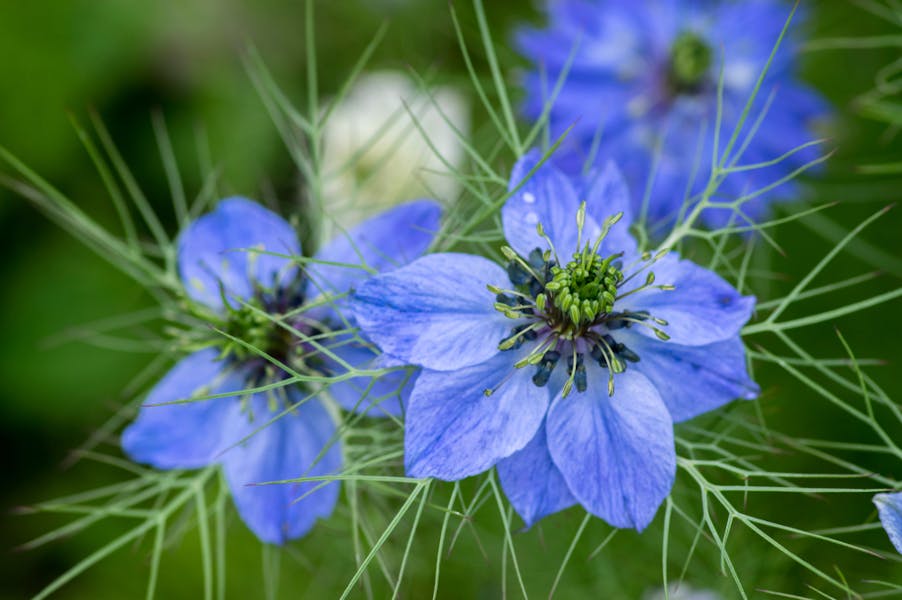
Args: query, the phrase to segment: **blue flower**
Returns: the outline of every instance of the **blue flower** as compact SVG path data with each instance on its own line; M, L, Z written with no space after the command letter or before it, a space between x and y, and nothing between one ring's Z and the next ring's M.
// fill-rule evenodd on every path
M898 552L902 555L902 492L886 493L876 494L873 499L874 503L877 507L880 520L893 545Z
M390 355L423 367L410 395L405 424L405 461L408 474L456 481L496 466L508 498L527 524L576 503L617 527L645 528L668 493L676 475L673 422L686 420L738 398L753 398L759 390L747 373L739 332L754 308L754 298L743 296L716 274L670 254L642 255L626 230L632 214L625 184L613 164L598 171L577 185L549 164L537 166L538 155L533 152L517 163L510 180L512 195L502 210L507 267L477 255L431 253L394 272L377 276L358 286L350 309L365 335Z
M750 2L667 0L624 2L617 0L560 0L550 2L548 28L520 30L517 40L518 49L535 65L525 78L527 97L523 110L529 118L538 118L551 100L550 129L554 138L573 128L561 148L559 166L575 173L594 154L602 160L617 160L633 192L633 206L638 216L650 176L652 180L647 203L647 222L657 234L679 214L685 198L700 195L708 181L715 139L718 81L722 67L724 90L718 155L723 152L788 17L790 4L776 0ZM794 78L796 43L787 35L775 57L730 157L738 157L747 136L751 136L738 164L747 165L769 162L812 140L808 129L814 119L825 115L828 109L821 97ZM712 201L728 202L774 183L819 156L816 148L810 146L775 165L732 174L724 180ZM794 196L797 187L788 182L742 205L740 215L728 207L707 209L701 217L709 226L742 225L765 217L769 201ZM558 97L551 92L573 56ZM755 122L763 117L755 132Z
M404 204L371 219L323 247L309 267L301 270L291 258L301 255L301 245L293 228L277 215L247 199L231 198L221 201L214 211L194 221L180 237L178 249L179 270L186 294L197 304L195 311L228 334L246 341L296 372L336 378L327 393L345 409L373 414L401 414L398 390L408 374L396 370L381 378L341 378L349 367L364 369L392 362L344 332L350 327L339 311L348 291L375 272L389 271L421 255L430 244L440 217L440 208L430 200ZM186 469L221 464L241 519L264 542L278 544L305 535L317 519L331 515L340 489L333 483L318 488L316 483L254 486L248 484L338 473L343 460L334 419L316 388L304 391L292 384L265 392L249 393L245 389L281 381L287 376L270 361L223 337L179 361L149 394L135 422L124 431L121 444L131 459L163 469ZM217 398L191 400L212 395Z

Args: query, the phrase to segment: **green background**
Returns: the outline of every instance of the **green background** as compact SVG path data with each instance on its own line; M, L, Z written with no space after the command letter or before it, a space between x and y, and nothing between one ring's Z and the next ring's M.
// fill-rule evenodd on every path
M243 50L252 42L288 96L301 102L305 79L303 2L74 0L48 3L1 2L0 10L0 145L5 146L103 223L114 223L114 214L101 183L69 123L69 113L83 122L92 107L101 115L150 200L174 233L170 198L151 123L151 111L160 110L167 121L189 191L201 183L196 157L198 131L205 131L226 191L257 197L275 195L287 209L296 193L297 174L242 65ZM0 563L0 597L17 598L33 594L124 527L120 522L103 523L74 537L31 552L15 552L13 548L63 522L54 517L13 515L12 508L118 480L118 471L91 463L64 466L66 455L127 400L123 392L154 356L60 341L60 335L78 325L152 305L151 297L46 219L21 198L0 189L0 436L5 478L0 494L2 549L9 553ZM807 52L800 57L804 78L829 98L837 113L829 134L836 154L810 186L809 201L841 203L829 211L830 218L848 229L900 196L902 177L862 175L860 165L902 161L902 146L887 124L862 117L855 99L872 87L878 69L898 58L898 48ZM334 93L383 21L390 27L370 67L413 69L470 90L445 0L317 1L316 32L322 94ZM659 580L660 536L628 534L612 552L587 561L585 557L609 532L605 525L592 522L558 591L560 597L635 597ZM765 391L760 402L771 428L791 434L860 441L868 435L779 369L765 366L756 374ZM283 597L331 597L340 592L355 568L340 519L338 525L324 524L281 560ZM816 299L787 317L829 309L899 286L902 221L897 208L868 229L863 239L895 259L874 264L846 254L830 266L822 283L880 268L886 272L874 282ZM892 398L902 398L902 379L896 374L902 338L902 303L898 301L835 322L858 356L886 358L890 366L872 371ZM484 533L488 557L465 535L443 569L441 597L500 597L498 521L490 510ZM64 598L143 597L147 568L147 543L125 548L59 593ZM521 536L518 551L536 595L543 596L583 513L573 509L550 519L545 527ZM775 236L786 254L771 256L770 298L786 293L830 248L831 243L797 222L778 229ZM874 517L865 495L803 504L776 495L761 510L800 526L827 527ZM845 1L812 3L805 31L812 38L900 33L900 29ZM766 548L739 543L735 551L749 583L806 594L800 570ZM237 521L231 523L228 582L231 597L261 597L262 551ZM160 598L195 598L202 590L196 536L190 533L164 557ZM834 561L830 547L811 545L802 554L826 570L838 563L851 578L902 579L902 571L890 561L852 555ZM502 65L522 65L506 43L515 24L538 17L528 3L492 3L487 9ZM436 525L427 521L408 569L407 598L431 593ZM799 332L797 339L818 356L840 356L844 353L830 323ZM698 584L730 590L710 552L699 558ZM458 6L468 41L475 47L479 37L469 2ZM902 478L902 464L859 457L863 465ZM885 550L889 545L879 531L857 540ZM788 457L794 468L807 468L803 459ZM486 121L477 107L476 123ZM486 68L479 52L476 66Z

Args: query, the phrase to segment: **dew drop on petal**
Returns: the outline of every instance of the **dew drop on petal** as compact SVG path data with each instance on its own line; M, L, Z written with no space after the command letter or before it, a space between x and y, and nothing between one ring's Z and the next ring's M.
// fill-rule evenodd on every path
M537 224L539 221L539 217L537 213L533 212L526 213L525 219L528 224L533 225Z
M533 193L529 192L525 192L523 195L523 201L528 204L532 204L535 203L536 199L535 195Z

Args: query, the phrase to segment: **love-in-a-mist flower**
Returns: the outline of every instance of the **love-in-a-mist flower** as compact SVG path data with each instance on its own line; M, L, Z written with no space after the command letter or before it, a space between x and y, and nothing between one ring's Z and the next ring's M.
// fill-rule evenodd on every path
M550 132L556 137L573 127L563 145L560 166L576 173L593 155L602 161L614 159L622 169L634 193L633 204L637 216L648 188L647 217L652 229L673 222L687 197L700 195L708 181L715 139L719 78L723 80L723 101L718 153L723 153L793 6L781 0L757 0L752 2L677 0L643 0L635 3L616 0L558 0L549 2L547 27L521 30L516 45L533 64L525 80L527 99L523 109L529 118L538 118L550 101ZM827 114L824 100L795 77L797 45L791 34L782 41L730 158L742 151L738 165L750 165L773 161L813 139L810 127L814 120ZM770 166L727 175L712 201L727 202L775 183L818 156L818 148L810 147ZM795 196L796 186L787 182L742 205L742 215L725 208L708 209L702 216L709 226L745 225L766 215L768 201ZM555 99L552 91L569 63L565 81Z
M330 398L346 409L375 415L401 412L398 389L407 375L397 370L373 381L370 377L341 378L350 368L365 369L379 363L377 352L348 333L348 323L337 310L347 292L372 272L388 271L421 255L430 244L440 217L440 208L431 201L411 202L379 215L321 248L310 265L301 269L292 258L301 256L301 245L292 225L262 206L240 197L222 200L214 211L192 222L179 238L178 269L194 313L225 333L179 361L150 392L135 421L123 432L122 447L133 460L163 469L196 468L220 463L240 516L261 541L278 544L304 535L318 519L331 515L339 493L338 484L305 483L255 486L249 484L338 474L343 460ZM289 376L277 363L298 374L322 378L323 384L277 386ZM244 390L270 385L273 389L251 393Z
M902 492L894 493L883 493L875 495L873 499L874 503L877 507L880 520L893 545L898 552L902 555Z
M549 164L537 166L539 155L531 152L515 166L509 183L513 193L502 209L506 266L480 256L450 253L429 254L402 268L366 281L356 291L351 309L364 333L387 353L423 367L410 395L405 428L405 464L411 476L456 480L482 472L497 464L502 486L526 524L578 502L593 514L618 527L645 528L673 485L676 461L672 422L686 420L738 398L754 398L758 388L748 377L739 331L753 310L754 298L741 295L717 274L668 253L640 254L627 229L632 214L626 187L615 166L609 165L577 185Z

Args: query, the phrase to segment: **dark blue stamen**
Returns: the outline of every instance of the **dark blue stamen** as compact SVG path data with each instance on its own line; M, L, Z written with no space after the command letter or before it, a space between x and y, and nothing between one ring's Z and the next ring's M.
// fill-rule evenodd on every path
M530 329L524 333L522 337L526 340L531 341L537 339L538 335L534 329ZM522 325L514 329L514 331L519 332L524 330L530 326L528 325Z
M522 346L524 341L523 337L517 337L517 332L514 328L511 335L507 337L502 339L500 343L502 346L507 342L514 338L515 338L513 345L508 348L504 348L502 351L512 350L517 349Z
M576 360L575 373L574 370L574 360L572 354L568 361L568 367L571 373L574 373L574 383L577 391L582 392L586 391L587 387L587 375L586 368L584 364L584 358L582 353L578 353L576 356Z
M546 283L551 280L553 275L552 270L556 263L552 260L546 260L544 253L538 247L530 252L528 258L523 262L514 259L507 264L507 270L508 278L515 287L525 286L524 292L528 292L532 297L536 297L545 290Z
M624 344L616 341L611 335L606 334L601 337L604 343L611 351L616 356L626 361L634 363L641 361L639 355L630 349ZM594 344L590 351L590 357L594 360L603 368L609 368L608 358L600 344ZM621 364L625 368L627 364Z
M552 268L557 264L552 260L546 260L544 253L538 248L534 248L530 253L525 263L515 260L510 261L507 266L507 274L512 284L516 286L528 286L528 291L534 297L543 291L546 283L552 279Z
M640 358L637 354L624 345L619 343L620 348L618 351L618 355L628 361L634 363L639 362Z
M553 371L561 356L559 352L555 351L548 351L543 356L532 379L533 382L536 386L541 387L545 386L548 382Z
M609 366L607 357L599 344L594 344L590 352L590 356L597 362L600 367L608 370Z
M513 307L519 304L518 300L514 297L509 295L503 294L496 294L496 301L505 305Z
M510 280L514 285L525 285L534 279L531 273L524 268L518 261L510 261L507 266L507 273Z
M626 319L632 319L641 321L645 321L651 318L650 312L642 310L644 311L627 311L611 314L606 321L605 324L609 330L615 330L623 328L630 328L635 322Z
M529 283L529 292L532 297L535 297L544 290L545 283L532 278Z
M529 329L530 324L525 324L512 328L510 335L503 339L500 343L503 344L511 339L515 339L514 344L509 348L505 348L503 351L511 350L519 348L526 341L532 341L536 339L538 335L534 329Z
M598 344L593 344L590 351L590 355L593 359L597 361L603 359L603 352L601 348Z
M530 253L528 260L529 265L536 271L541 271L546 265L543 253L539 248L534 248Z

